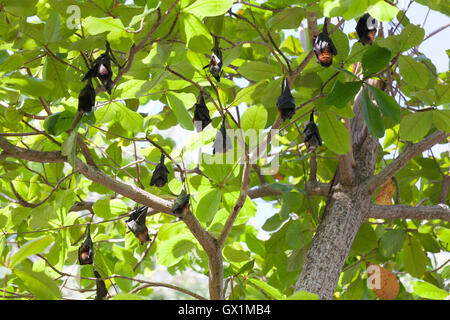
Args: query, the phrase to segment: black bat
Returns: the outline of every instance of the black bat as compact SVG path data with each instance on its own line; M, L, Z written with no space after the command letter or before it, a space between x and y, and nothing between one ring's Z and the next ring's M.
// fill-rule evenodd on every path
M160 162L157 164L153 173L152 176L150 183L151 186L155 185L160 188L164 186L168 181L168 177L169 171L167 167L166 167L164 163L164 158L165 160L164 154L161 154Z
M102 84L108 93L110 94L115 82L112 81L112 76L111 61L110 52L111 50L108 42L106 42L106 52L100 55L94 62L93 66L85 75L82 80L83 81L90 78L97 77L99 78Z
M182 190L180 194L175 201L172 210L173 213L178 215L183 216L188 212L189 208L189 204L190 194L187 194L185 190Z
M93 271L96 278L96 295L94 299L95 300L102 300L107 296L108 292L105 283L101 278L102 278L98 272L94 269Z
M228 151L228 150L232 148L232 143L230 137L226 134L225 117L224 115L223 120L221 126L219 130L216 135L213 146L213 154L217 153L215 152L224 153Z
M291 93L290 89L288 85L287 78L282 84L282 91L281 95L277 98L277 105L279 113L282 118L283 122L287 119L291 119L292 117L295 113L295 107L294 98ZM283 88L285 82L285 86L283 90Z
M78 98L78 111L80 112L87 113L91 112L95 104L96 93L93 87L91 79L89 78L85 86L80 92Z
M196 129L199 129L199 131L202 131L207 125L211 123L211 119L210 116L209 111L205 103L204 97L202 91L200 91L199 96L197 99L197 103L195 105L193 121L195 125L195 122L201 122L201 127Z
M358 21L356 27L356 31L358 35L359 39L360 42L364 45L368 44L372 45L375 39L377 27L378 23L377 20L372 17L367 13L366 12Z
M90 224L88 224L86 233L86 237L84 241L78 250L78 257L79 263L80 265L93 264L94 252L93 243L90 234Z
M307 150L308 153L314 153L317 148L317 147L322 145L322 140L319 133L318 129L315 123L314 122L314 111L312 111L310 116L310 120L308 124L306 126L304 132L305 135L304 140Z
M148 230L145 223L148 207L146 206L142 206L130 213L129 219L125 221L127 226L131 232L133 232L136 237L140 240L141 244L150 241L149 235L148 234Z
M212 53L210 63L204 67L202 68L204 69L209 67L209 71L218 82L220 82L220 77L222 73L221 71L222 67L222 52L220 47L219 46L219 39L216 37L214 37L214 46L212 50L211 49Z
M328 67L332 64L333 60L333 56L338 54L336 48L334 44L329 36L327 27L328 23L328 19L326 18L324 23L323 30L314 40L313 49L316 56L317 62L324 67Z

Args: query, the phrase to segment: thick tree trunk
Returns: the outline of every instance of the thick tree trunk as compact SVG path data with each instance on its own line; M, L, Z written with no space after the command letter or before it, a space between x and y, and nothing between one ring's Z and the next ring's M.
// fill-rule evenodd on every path
M334 187L327 209L314 237L310 248L306 256L305 263L296 285L296 290L302 290L317 293L320 299L332 299L342 270L356 234L368 211L370 204L370 195L363 186L363 182L373 175L377 156L377 141L370 136L362 116L362 97L361 92L355 100L354 109L355 116L351 121L352 152L355 162L352 168L353 172L341 171L336 178L338 182ZM347 167L353 160L349 154L339 158L340 168ZM348 185L349 181L353 184Z

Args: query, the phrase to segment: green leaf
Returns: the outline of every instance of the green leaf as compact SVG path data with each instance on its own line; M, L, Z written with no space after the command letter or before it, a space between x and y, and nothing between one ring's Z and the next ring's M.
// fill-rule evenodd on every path
M280 48L281 49L286 51L291 55L297 56L301 55L304 51L304 50L301 44L300 40L291 35L285 40Z
M191 106L195 104L196 98L194 94L190 93L181 93L171 92L166 94L167 101L170 107L174 113L176 118L181 126L182 127L187 130L194 130L193 122L192 117L186 110L186 106Z
M428 76L426 76L428 71L426 66L422 63L418 62L409 56L401 55L399 57L399 69L404 81L411 85L416 86L420 88L425 88L428 82Z
M361 86L361 82L357 82L355 81L342 83L339 79L335 84L332 90L329 94L325 102L326 104L330 104L335 106L338 108L344 108L355 96L358 92Z
M414 281L413 284L413 292L419 296L426 299L439 300L447 300L450 295L448 292L442 289L437 287L430 283L422 281Z
M391 119L396 123L400 122L400 107L393 97L392 97L385 92L371 85L368 85L369 90L371 91L374 97L377 102L378 106L385 117L389 117Z
M11 257L9 267L13 268L19 263L25 259L29 256L34 255L41 252L49 246L53 242L53 238L49 235L45 235L31 240L26 243Z
M386 68L390 60L391 54L389 50L385 48L380 47L374 44L368 48L364 53L362 57L363 73L364 77L366 78L373 74L378 72Z
M187 234L178 235L172 238L158 243L157 258L158 265L169 267L174 265L178 263L189 252L194 248L194 237L191 233Z
M59 14L56 12L52 12L47 20L46 20L44 28L44 39L46 43L47 44L55 42L61 40L61 36L59 31L60 27L60 21Z
M260 105L258 106L252 106L247 109L242 115L241 120L241 127L244 131L251 129L264 129L267 121L267 118L268 114L266 108L263 107L265 106Z
M243 75L247 79L255 81L259 81L281 75L281 67L273 65L262 62L256 61L251 61L245 63L239 67L238 72Z
M54 136L58 136L62 133L70 129L73 123L74 117L75 119L75 114L66 110L62 112L55 113L47 117L44 122L44 127L49 134Z
M196 212L195 213L196 216L200 221L208 224L213 219L219 208L221 200L222 194L221 189L213 189L202 196L198 203Z
M232 103L231 102L230 106L238 106L242 103L248 103L252 100L252 96L255 91L256 88L266 82L261 81L251 86L246 87L242 89L237 93L236 97Z
M413 238L409 238L404 242L403 247L403 258L404 266L407 272L413 277L420 278L426 270L427 258L423 252L421 247L418 241Z
M16 74L12 76L8 77L1 80L3 85L12 87L22 91L24 94L35 97L42 96L42 94L50 92L53 88L53 83L49 81L45 81L40 79Z
M399 138L402 140L412 141L416 141L421 139L427 134L430 129L432 125L433 119L433 114L430 112L419 112L417 113L410 114L403 117L400 123Z
M229 260L233 262L242 262L250 260L250 256L249 252L243 251L245 250L236 249L229 245L224 247L223 252L224 257Z
M58 287L53 279L49 278L48 276L41 272L35 272L28 269L15 269L14 272L23 282L25 286L37 299L42 300L57 300L61 299L61 294Z
M249 249L253 252L263 257L265 256L265 249L264 242L256 237L255 235L249 232L246 233L245 241Z
M319 131L325 145L332 151L338 154L344 154L350 151L349 133L345 126L338 120L332 111L321 111L319 115L318 124Z
M205 17L210 17L217 16L225 14L232 5L234 1L230 0L197 0L182 11L190 13L197 16L201 19Z
M395 6L393 6L389 4L384 1L378 1L373 5L368 8L368 13L374 18L380 21L386 22L390 22L396 16L399 11L399 9Z
M358 253L364 253L368 252L377 246L377 237L375 232L371 225L367 223L362 223L357 233L353 242L352 249L354 251Z
M128 207L123 200L119 199L100 199L95 202L92 208L97 216L104 219L109 219L116 216L128 212Z
M143 125L143 117L137 112L131 110L126 106L122 103L117 104L118 108L116 110L116 116L117 116L121 126L125 129L135 133L142 131Z
M439 239L439 240L448 244L450 244L450 229L440 226L439 226L435 228L435 233Z
M389 48L394 52L402 52L410 49L416 46L420 45L424 38L425 33L424 29L418 26L412 24L408 24L402 31L401 35L396 35L390 36L386 38L377 40L377 44L381 47Z
M269 19L268 24L270 30L293 29L298 27L303 19L306 17L306 13L305 9L298 7L291 7L283 10L277 13L271 18Z
M77 131L73 130L64 142L61 147L61 153L65 156L67 156L68 161L73 168L75 165L76 152L77 138Z
M262 229L265 231L273 231L279 228L283 222L285 220L281 219L281 218L279 214L276 214L271 217L267 219L265 223L263 224Z
M363 93L363 116L368 128L371 135L376 138L380 138L384 136L385 128L381 116L379 109L374 105L368 94L364 88Z
M113 300L149 300L144 297L137 294L127 293L120 293L116 295L114 295Z
M249 282L254 285L260 289L264 290L263 291L274 299L279 300L285 299L285 297L279 290L263 281L258 279L248 279Z
M388 230L382 236L380 240L380 247L385 257L390 257L395 254L402 249L403 244L406 237L406 232L403 230Z
M319 298L317 294L312 293L305 291L298 291L286 298L286 300L319 300Z
M436 127L437 128L442 131L446 132L450 132L450 110L434 110L432 111L433 117L433 122Z
M126 31L120 19L115 19L112 17L100 18L89 16L83 20L83 27L89 34L94 35L105 32ZM101 47L103 47L104 43L101 43Z
M182 13L180 16L181 29L186 41L188 48L196 52L205 53L210 54L211 49L213 46L213 41L212 37L209 32L197 16L189 13Z
M0 72L5 72L14 71L21 67L24 61L23 56L24 55L18 54L14 54L9 56L8 57L5 61L4 61L0 63Z

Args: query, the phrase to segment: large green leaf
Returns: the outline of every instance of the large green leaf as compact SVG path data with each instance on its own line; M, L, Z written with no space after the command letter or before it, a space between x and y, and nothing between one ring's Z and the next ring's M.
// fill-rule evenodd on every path
M405 239L406 237L406 232L403 230L399 230L393 229L395 230L389 230L385 233L384 233L380 239L380 248L382 251L384 256L389 257L401 250Z
M379 109L374 105L368 94L364 88L363 93L363 116L369 130L370 134L374 137L379 138L383 137L385 132L385 128L383 123Z
M411 85L416 86L420 88L425 88L428 82L428 78L427 73L427 67L423 64L415 60L411 56L399 55L399 65L400 73L405 81Z
M246 63L239 67L238 71L247 79L255 81L259 81L281 75L281 67L273 65L262 62L256 61L251 61Z
M29 241L26 243L11 257L9 265L10 268L13 268L19 263L28 257L37 254L41 252L45 249L51 244L53 240L52 236L48 235L42 236Z
M197 16L201 19L205 17L209 17L218 16L223 14L227 12L230 7L232 6L233 2L232 0L197 0L186 8L183 9L184 12L187 12Z
M427 258L424 253L419 243L416 239L412 238L408 238L403 245L403 258L404 266L407 272L413 277L420 278L426 270Z
M194 105L196 101L195 95L190 93L181 93L171 92L166 94L167 99L168 103L175 115L180 125L185 129L190 130L194 130L193 120L191 115L187 112L186 107L189 106L189 107Z
M431 127L433 122L433 114L430 112L418 112L407 115L403 117L400 123L399 137L403 140L416 141L422 138L427 134Z
M369 84L368 87L377 102L378 106L385 117L389 117L391 119L396 123L400 122L400 107L393 97L392 97L385 92Z
M386 68L390 60L391 54L389 50L385 48L379 47L378 45L374 44L367 49L363 54L362 59L363 73L365 78Z
M402 52L410 49L419 45L423 41L425 32L423 28L412 24L408 24L402 31L401 35L393 35L386 38L377 40L377 44L381 47L385 47L390 49L395 52Z
M325 145L332 151L338 154L344 154L350 151L349 133L344 124L339 121L336 117L332 111L321 111L319 115L318 124L319 131Z
M353 99L358 92L361 86L361 82L355 82L357 81L343 83L338 80L335 84L331 92L327 95L326 103L336 106L338 108L344 108L349 102L349 101Z
M399 11L397 7L387 3L388 2L382 1L377 1L376 3L368 8L368 12L371 16L380 21L386 22L390 22L396 16Z
M60 31L59 33L60 27L60 20L59 16L57 12L53 12L50 16L46 21L44 28L44 39L47 44L59 41L61 38Z
M50 278L45 274L41 272L35 272L25 268L23 269L14 269L14 273L22 280L25 286L37 299L42 300L57 300L61 299L61 294L57 285L54 280Z
M158 244L157 256L157 260L158 264L164 266L168 267L172 266L176 264L188 253L193 249L195 245L194 241L194 237L191 233L174 236L173 238L163 241Z
M221 193L220 189L214 189L210 191L202 195L202 196L198 203L196 213L195 211L196 216L201 222L208 223L213 219L219 208L221 200L222 193Z
M266 109L262 106L260 105L258 106L252 106L245 111L242 115L241 120L241 127L244 131L251 129L264 129L266 124L268 114Z
M376 234L373 228L372 228L370 224L366 223L362 223L357 233L353 242L352 249L354 251L360 253L366 253L368 252L377 246L377 239Z
M128 208L128 206L120 199L100 199L95 202L92 208L97 216L102 218L104 219L108 219L127 212Z
M182 13L180 16L181 25L181 29L185 37L188 48L196 52L205 53L210 54L211 49L213 46L213 41L212 37L206 28L199 19L198 17L190 13Z
M419 296L423 298L435 300L447 300L450 295L450 293L445 290L442 289L437 287L430 283L422 281L414 281L413 284L413 292Z

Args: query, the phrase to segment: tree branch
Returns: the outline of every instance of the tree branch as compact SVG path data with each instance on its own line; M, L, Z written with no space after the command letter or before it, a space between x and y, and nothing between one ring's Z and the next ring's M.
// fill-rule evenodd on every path
M406 205L377 205L373 204L369 206L366 218L385 219L401 219L424 220L431 220L438 219L448 221L450 221L450 209L448 206L441 204L437 205L425 206L414 207Z
M376 175L368 179L365 184L365 187L368 193L371 194L378 188L384 184L387 180L393 176L407 164L411 160L418 155L424 151L430 148L434 145L440 142L444 139L449 136L449 134L438 130L434 132L419 142L414 144L409 144L405 149L403 153L401 154Z

